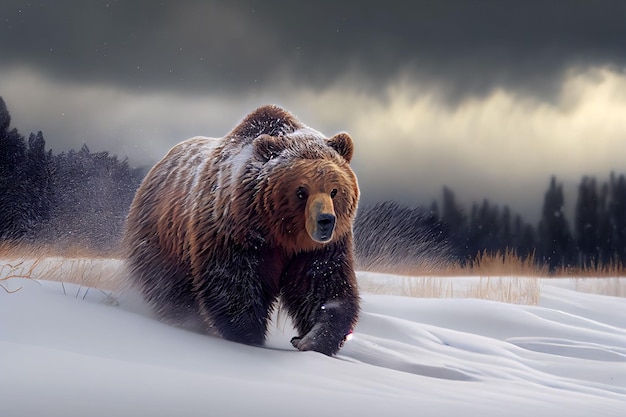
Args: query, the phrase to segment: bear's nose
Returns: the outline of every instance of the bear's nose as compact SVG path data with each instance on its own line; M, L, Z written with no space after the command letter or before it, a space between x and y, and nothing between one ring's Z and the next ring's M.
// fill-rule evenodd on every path
M330 234L334 228L335 222L335 217L333 214L323 213L318 215L317 220L318 230L323 234Z

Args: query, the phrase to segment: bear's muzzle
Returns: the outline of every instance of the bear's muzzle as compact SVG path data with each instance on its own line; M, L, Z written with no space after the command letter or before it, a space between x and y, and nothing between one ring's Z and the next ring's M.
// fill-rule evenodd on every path
M314 234L313 239L319 242L325 242L329 241L332 237L335 225L335 221L336 219L334 214L326 213L322 213L317 216L317 226Z
M306 230L310 237L315 241L321 243L327 243L332 239L336 221L332 199L328 194L321 193L310 196L307 203L306 216Z

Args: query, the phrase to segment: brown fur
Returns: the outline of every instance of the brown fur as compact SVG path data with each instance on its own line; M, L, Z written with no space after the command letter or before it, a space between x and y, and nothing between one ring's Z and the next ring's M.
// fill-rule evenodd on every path
M349 165L353 152L352 138L343 132L328 139L302 124L289 113L275 106L265 106L248 115L232 132L222 139L194 138L177 145L151 170L138 191L129 214L125 238L133 278L159 317L175 324L188 324L191 320L202 332L219 334L228 339L258 345L264 340L268 319L276 298L280 295L300 334L292 343L301 350L315 350L328 354L335 353L356 322L358 311L358 294L353 267L352 242L352 224L356 211L359 193L356 177Z

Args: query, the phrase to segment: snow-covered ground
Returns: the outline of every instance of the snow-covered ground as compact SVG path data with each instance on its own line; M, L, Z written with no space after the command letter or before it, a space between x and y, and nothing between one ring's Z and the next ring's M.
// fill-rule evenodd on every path
M626 416L626 299L573 291L591 280L542 280L529 290L538 291L538 305L519 305L473 298L421 298L392 295L406 293L406 278L382 274L358 273L363 290L362 315L353 337L335 358L294 350L288 341L295 334L285 316L277 315L266 348L245 346L167 326L153 319L136 294L105 291L74 284L18 278L0 281L7 291L21 288L12 294L0 288L0 416L292 416L533 416ZM446 281L437 288L432 279L414 282L451 292L474 285L471 278L439 278ZM117 270L116 261L100 261L99 273L107 274ZM14 268L0 269L0 278L8 276ZM48 268L49 273L63 273L62 268Z

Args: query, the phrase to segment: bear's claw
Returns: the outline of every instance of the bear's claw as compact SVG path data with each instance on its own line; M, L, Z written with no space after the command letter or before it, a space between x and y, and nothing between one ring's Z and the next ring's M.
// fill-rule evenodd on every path
M298 348L299 344L299 342L301 339L301 337L294 336L296 337L292 337L291 342L292 345L296 348Z
M317 348L314 338L308 336L300 337L296 336L291 339L291 344L297 349L301 351L311 351L309 350L318 351L324 353L318 346Z

